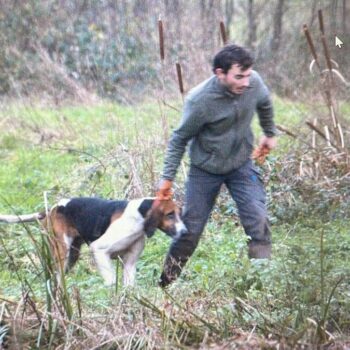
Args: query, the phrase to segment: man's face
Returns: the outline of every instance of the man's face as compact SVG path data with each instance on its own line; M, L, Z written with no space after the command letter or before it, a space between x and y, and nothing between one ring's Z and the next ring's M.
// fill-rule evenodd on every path
M228 88L232 93L237 94L242 94L249 85L250 78L252 69L251 67L243 71L241 67L237 64L233 64L226 74L220 68L216 69L216 74L221 84Z

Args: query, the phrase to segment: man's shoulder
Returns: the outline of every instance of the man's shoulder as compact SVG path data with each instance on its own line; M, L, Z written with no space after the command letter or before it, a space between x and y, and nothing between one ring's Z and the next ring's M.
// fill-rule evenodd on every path
M206 97L208 93L212 90L212 87L215 81L215 76L211 76L211 77L192 88L189 92L186 98L189 101L193 102L197 102L201 100Z
M258 96L259 98L268 94L269 94L269 91L267 87L262 78L258 72L254 70L251 71L251 76L250 80L249 89L250 93L251 93Z
M251 71L250 85L255 86L259 86L257 85L263 84L263 80L258 72L254 70Z

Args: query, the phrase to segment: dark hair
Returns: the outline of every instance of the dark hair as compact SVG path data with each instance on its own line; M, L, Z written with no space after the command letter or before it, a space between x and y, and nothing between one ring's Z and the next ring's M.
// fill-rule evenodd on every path
M233 64L237 64L245 70L251 67L254 63L254 59L251 53L246 49L237 45L227 45L216 54L213 61L213 73L216 69L221 68L225 74L226 74Z

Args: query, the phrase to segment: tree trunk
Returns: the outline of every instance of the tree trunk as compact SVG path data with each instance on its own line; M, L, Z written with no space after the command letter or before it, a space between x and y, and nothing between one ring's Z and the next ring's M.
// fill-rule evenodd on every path
M234 9L234 0L226 0L225 3L225 23L227 35L228 40L230 40L231 34L231 26L233 21Z
M313 0L313 2L311 8L311 14L309 23L309 27L311 28L314 22L317 17L317 6L319 2L318 0Z
M346 10L347 12L346 4L346 0L343 0L343 12L342 25L343 33L345 34L347 33L346 18Z
M109 33L110 39L115 40L116 40L117 34L117 1L113 0L111 0L109 3L109 12L108 10L109 18Z
M284 10L284 0L278 0L276 8L274 15L273 24L273 34L271 46L271 50L274 55L279 49L281 43L282 35L282 21Z
M256 44L257 36L257 32L256 17L254 11L254 0L249 0L248 5L248 33L247 46L253 49L255 48Z
M333 0L331 3L331 34L334 35L337 33L337 18L338 6L338 2L337 0Z

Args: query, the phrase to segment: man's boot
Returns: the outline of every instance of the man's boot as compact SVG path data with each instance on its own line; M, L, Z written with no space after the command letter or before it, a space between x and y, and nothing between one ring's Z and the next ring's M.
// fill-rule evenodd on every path
M266 244L254 242L250 242L248 245L248 254L249 258L262 259L270 259L271 257L271 243L264 243Z

